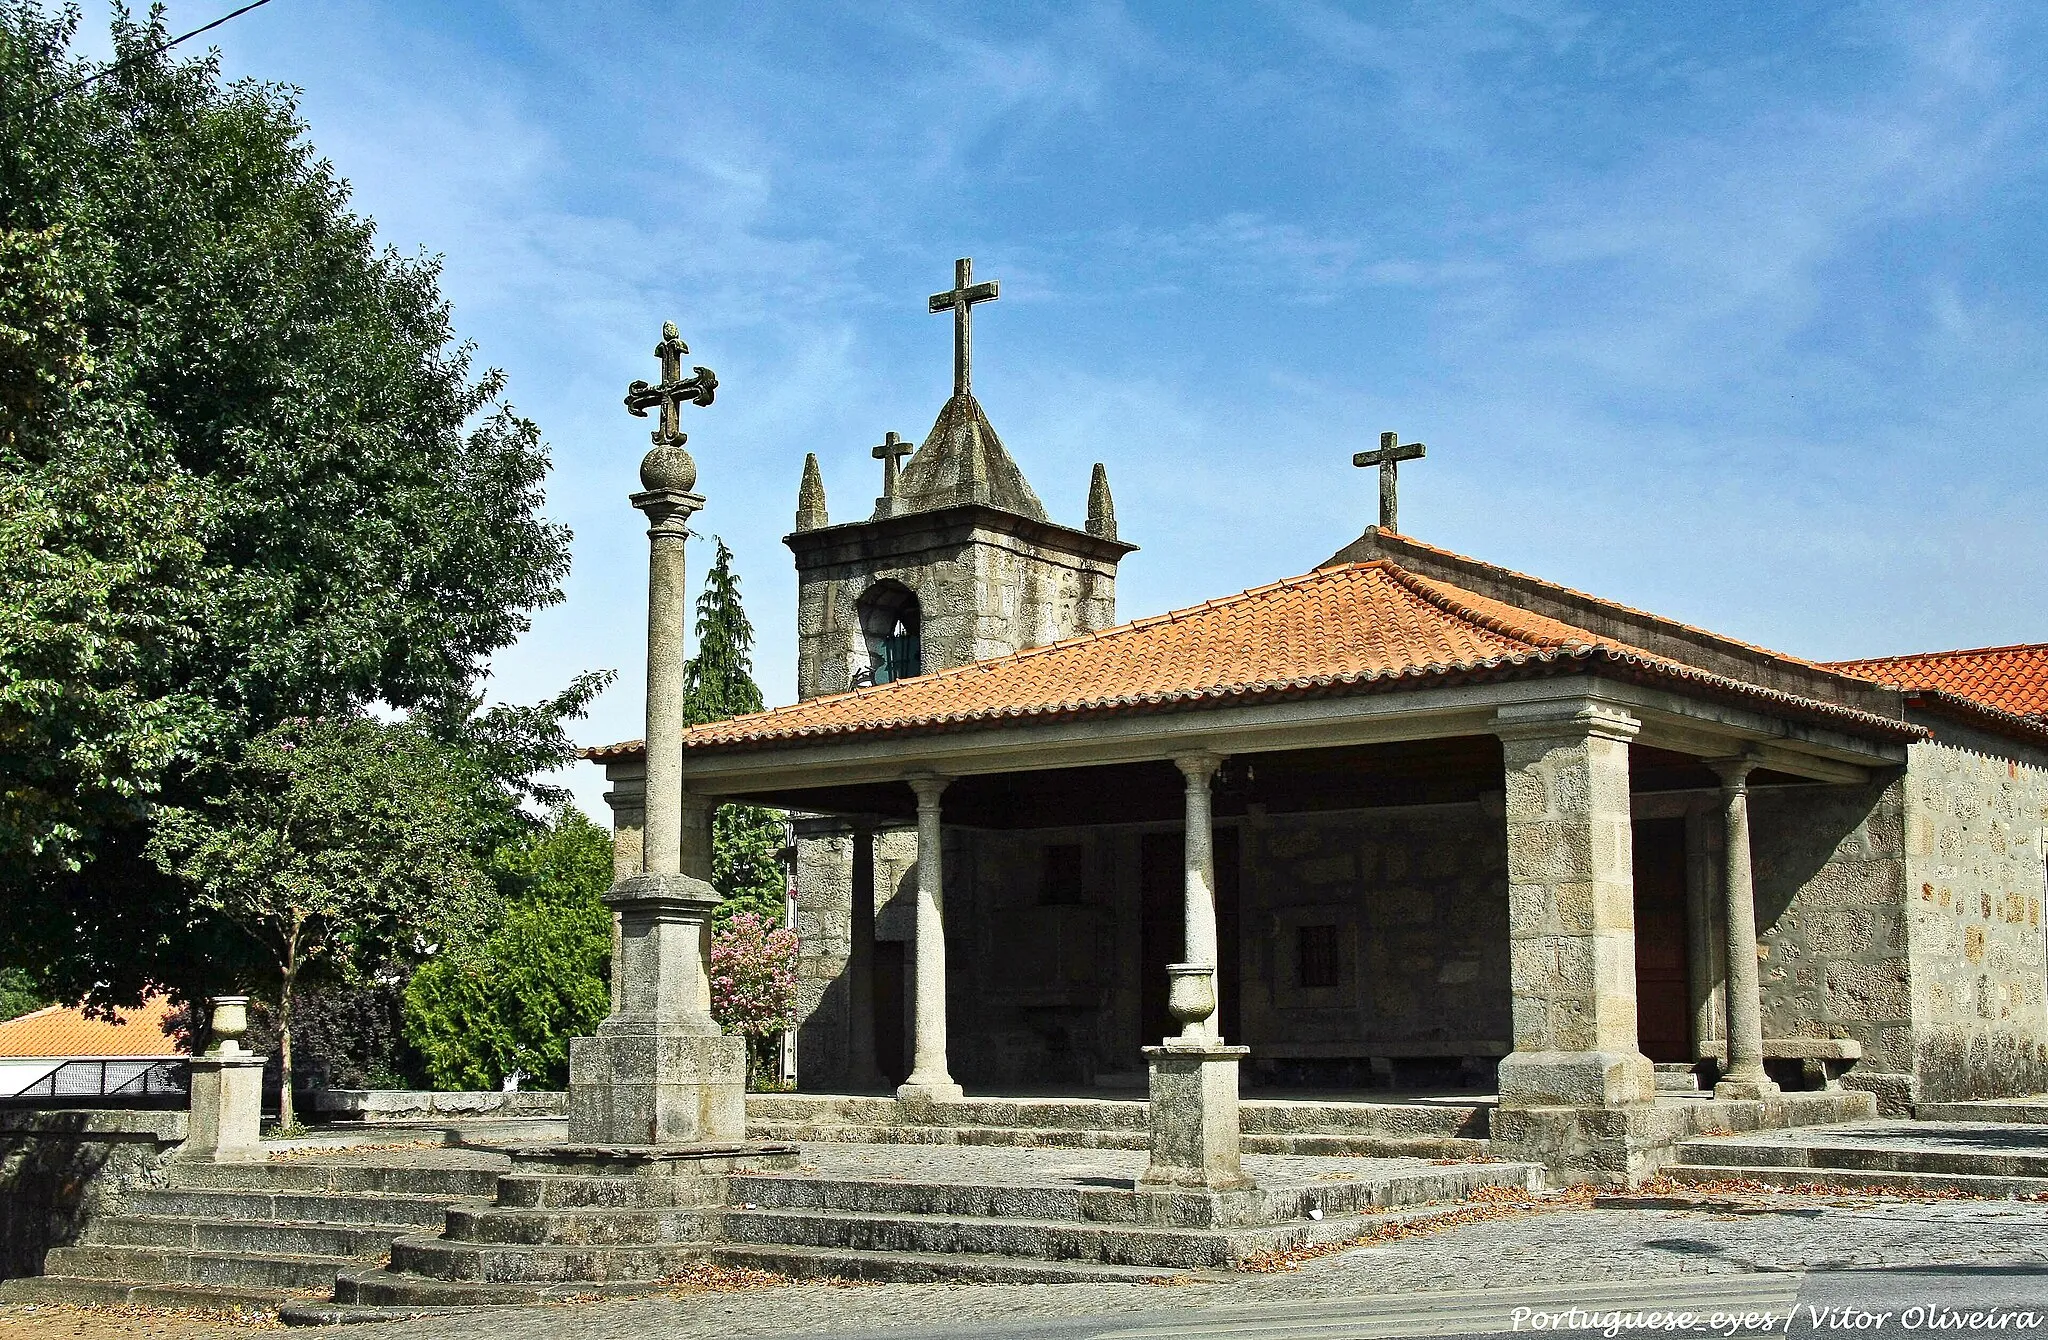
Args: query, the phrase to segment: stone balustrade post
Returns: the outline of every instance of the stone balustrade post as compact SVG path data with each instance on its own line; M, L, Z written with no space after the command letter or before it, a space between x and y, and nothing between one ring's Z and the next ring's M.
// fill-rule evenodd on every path
M1727 932L1725 994L1727 1065L1714 1090L1717 1099L1756 1100L1777 1094L1780 1090L1765 1072L1757 938L1746 780L1756 764L1747 758L1709 760L1722 783L1722 813L1724 829L1724 923Z
M223 1163L262 1162L266 1157L260 1135L263 1074L266 1058L243 1051L239 1040L247 1028L247 996L212 997L210 1029L214 1040L206 1053L189 1061L190 1111L187 1137L173 1156L180 1161Z
M943 881L944 858L940 798L950 779L930 774L908 779L917 801L918 845L917 849L914 960L914 1060L912 1073L897 1091L899 1099L958 1102L964 1095L961 1087L953 1081L949 1070L947 1028L947 981Z

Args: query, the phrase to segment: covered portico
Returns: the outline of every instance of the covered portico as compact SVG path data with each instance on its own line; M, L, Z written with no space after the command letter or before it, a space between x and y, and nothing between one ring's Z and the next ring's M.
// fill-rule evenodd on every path
M861 1090L892 1068L875 1003L891 987L879 945L902 943L909 1014L902 1096L946 1100L968 1084L1018 1084L1010 1020L1063 1018L1074 1040L1056 1080L1087 1082L1137 1066L1137 1046L1188 1024L1164 1011L1168 961L1210 968L1217 1008L1202 1022L1211 1043L1249 1043L1256 1074L1281 1082L1394 1080L1455 1064L1469 1072L1496 1061L1501 1112L1611 1112L1654 1104L1657 1086L1638 1020L1655 1020L1660 1061L1725 1054L1716 1093L1722 1100L1768 1100L1748 819L1750 793L1860 788L1899 766L1918 729L1844 703L1717 673L1436 583L1384 561L1344 565L1159 620L693 731L682 762L686 787L701 800L766 803L844 823L854 888L882 894L808 906L801 930L830 987L813 1002L819 1056L846 1058L834 1086ZM876 877L878 836L909 832L947 858L913 862L909 927L876 928L899 912ZM1660 887L1659 926L1679 928L1648 962L1638 953L1638 867L1648 851L1676 875ZM1359 831L1391 860L1428 868L1396 877L1361 866ZM1160 857L1170 839L1179 857L1172 903L1161 898ZM1353 833L1319 851L1314 833L1341 820ZM1319 871L1340 889L1297 897ZM1780 683L1808 668L1780 663Z

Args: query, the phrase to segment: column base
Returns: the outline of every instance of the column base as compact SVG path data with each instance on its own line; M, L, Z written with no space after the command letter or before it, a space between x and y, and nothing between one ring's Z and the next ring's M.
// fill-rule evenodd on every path
M924 1081L914 1077L897 1087L895 1093L899 1100L938 1103L956 1103L964 1100L964 1088L948 1079L941 1081Z
M190 1115L187 1138L172 1156L179 1161L222 1163L249 1163L266 1161L267 1155L260 1142L262 1082L266 1057L236 1053L197 1056L190 1061Z
M1755 1075L1744 1075L1732 1074L1715 1082L1713 1093L1716 1099L1726 1101L1755 1101L1777 1096L1781 1093L1781 1086L1760 1072Z
M1500 1103L1504 1107L1557 1107L1613 1108L1655 1102L1655 1072L1653 1063L1639 1052L1561 1051L1517 1051L1500 1061L1498 1077Z
M1139 1189L1200 1189L1219 1192L1251 1189L1256 1183L1242 1171L1239 1099L1239 1065L1250 1049L1242 1046L1168 1044L1145 1048L1149 1072L1150 1161L1139 1181Z
M570 1040L570 1144L638 1146L745 1141L746 1044L743 1037L686 1032L660 1025L620 1024L609 1019L594 1037Z

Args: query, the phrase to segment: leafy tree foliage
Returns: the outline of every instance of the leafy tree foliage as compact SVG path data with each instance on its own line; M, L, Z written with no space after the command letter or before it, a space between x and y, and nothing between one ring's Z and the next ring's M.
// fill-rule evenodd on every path
M30 975L17 968L0 969L0 1021L13 1019L53 1003L36 990Z
M721 538L714 537L715 551L696 610L696 653L686 664L685 723L695 725L763 710L763 696L750 671L754 631L742 606L732 553ZM783 837L781 812L760 806L730 804L719 807L714 819L713 883L724 899L713 920L723 926L737 913L752 912L779 924L784 914L785 880L779 858Z
M0 960L34 967L40 989L57 998L135 1001L150 982L191 997L231 987L248 966L237 936L148 857L152 807L206 817L285 741L268 733L296 716L340 721L376 701L410 713L424 734L501 751L485 768L503 775L547 733L539 718L478 720L473 696L489 656L527 629L529 612L559 599L568 535L538 515L548 458L535 427L502 403L503 378L473 370L470 347L455 341L434 258L379 248L372 223L350 211L348 188L310 144L291 89L252 81L224 82L215 59L147 54L166 37L161 12L113 20L116 65L86 89L65 91L96 66L68 54L79 16L28 0L0 0L0 900ZM208 856L207 881L227 879L226 848ZM199 860L189 827L171 845Z
M359 977L368 966L420 952L427 942L452 943L479 936L497 906L495 886L476 858L479 834L508 824L500 793L467 756L413 725L348 718L290 721L257 737L227 773L225 790L191 807L159 806L148 846L150 857L193 887L200 905L227 918L260 945L272 962L284 1093L280 1124L294 1125L292 1008L301 977L310 966L328 966L344 979Z
M549 826L501 852L495 871L512 904L504 920L473 952L443 953L416 970L405 994L405 1035L422 1059L425 1079L437 1088L494 1089L515 1070L529 1077L537 1087L566 1087L568 1041L591 1033L607 1012L612 916L602 899L612 879L612 844L609 834L573 809L564 808Z

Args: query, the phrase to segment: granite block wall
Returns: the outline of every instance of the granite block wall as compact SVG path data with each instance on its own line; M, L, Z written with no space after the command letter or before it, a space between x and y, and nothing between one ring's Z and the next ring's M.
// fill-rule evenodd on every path
M1929 741L1911 746L1904 787L1905 925L1912 958L1913 1065L1921 1102L1995 1097L2048 1091L2048 1005L2043 1005L2048 956L2044 956L2044 825L2048 825L2048 771L2014 761Z

